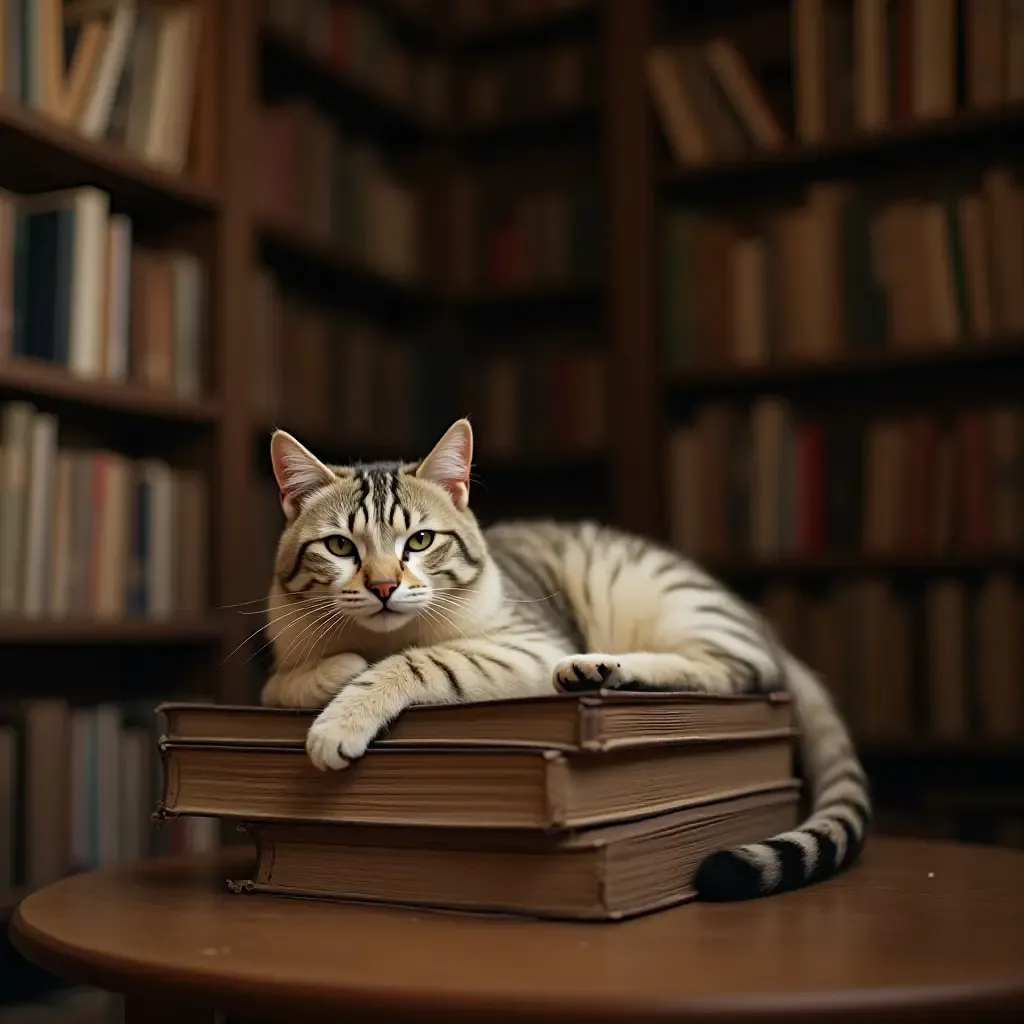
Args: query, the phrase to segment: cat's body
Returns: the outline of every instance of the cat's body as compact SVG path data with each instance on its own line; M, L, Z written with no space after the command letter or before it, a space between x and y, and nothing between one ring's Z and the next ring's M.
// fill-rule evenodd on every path
M278 666L262 693L265 704L324 707L306 738L309 757L320 769L343 769L399 713L412 704L468 701L613 687L743 693L787 689L794 699L811 799L811 815L797 831L707 859L696 876L698 889L705 898L741 898L789 889L828 876L856 859L871 814L865 779L846 730L822 687L809 670L782 648L765 619L690 561L649 541L594 523L516 522L481 531L467 505L472 440L467 423L459 421L423 463L326 468L286 435L276 434L274 460L288 522L279 545L269 621Z

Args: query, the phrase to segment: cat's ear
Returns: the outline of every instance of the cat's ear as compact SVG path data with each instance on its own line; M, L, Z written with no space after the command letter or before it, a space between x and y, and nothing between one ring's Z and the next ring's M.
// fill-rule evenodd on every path
M462 510L467 507L469 499L469 489L473 450L473 434L468 419L460 419L451 426L416 470L416 477L437 483L448 491L456 508Z
M290 522L298 515L304 502L314 491L336 479L335 474L298 441L285 431L277 430L272 436L270 448L274 474L279 487L281 503L286 519Z

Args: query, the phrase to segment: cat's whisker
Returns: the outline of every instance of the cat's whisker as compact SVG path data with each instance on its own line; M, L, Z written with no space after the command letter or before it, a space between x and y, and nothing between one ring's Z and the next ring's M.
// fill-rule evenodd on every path
M261 603L266 604L279 599L278 595L271 594L266 596L244 601L216 606L211 610L227 610L244 607Z
M229 654L225 656L221 663L223 665L240 650L247 644L255 638L268 626L281 621L296 612L304 610L301 605L296 608L287 610L282 615L263 624L236 646Z
M297 607L307 607L313 604L320 604L331 603L335 599L331 596L323 595L322 596L308 597L299 602L291 602L275 606L269 606L263 609L247 610L236 611L236 614L249 616L264 615L282 608Z
M322 624L331 620L335 614L344 614L337 610L329 610L325 612L319 610L312 621L307 623L291 641L279 660L281 664L285 663L289 660L289 656L297 643L304 642L300 652L304 655L307 647L305 642L310 634L318 629ZM297 659L296 663L292 667L291 672L305 661L305 656Z
M330 634L337 625L341 619L347 617L339 608L333 614L329 615L327 619L310 639L308 645L308 654L311 655L315 652L319 643ZM309 659L307 655L307 650L304 646L299 661L304 663Z
M435 622L439 621L458 633L463 639L468 640L467 635L452 619L435 607L428 606L424 610L424 614L428 617L428 621Z
M300 661L305 662L310 660L323 640L331 634L338 625L348 617L340 608L331 613L322 622L319 628L311 632L306 646L301 651Z
M465 618L468 622L481 623L486 622L486 616L474 608L467 598L453 598L435 594L431 603L445 608Z
M323 611L324 609L322 603L314 607L308 608L301 605L267 622L264 628L275 625L292 616L294 611L302 614L295 614L285 626L291 629L308 617ZM248 664L265 650L275 644L275 637L271 637L247 658L244 664Z
M522 604L539 603L551 600L562 595L561 590L536 598L512 598L506 597L503 599L505 603L516 604ZM434 590L435 595L440 594L458 592L464 592L475 595L479 595L479 588L443 586Z

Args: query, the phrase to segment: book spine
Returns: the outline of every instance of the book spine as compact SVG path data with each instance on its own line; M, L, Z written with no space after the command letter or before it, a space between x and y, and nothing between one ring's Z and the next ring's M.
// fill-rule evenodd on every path
M549 829L567 828L570 799L570 786L567 760L563 755L555 752L545 752L545 769L543 779L543 794L544 798L541 827Z

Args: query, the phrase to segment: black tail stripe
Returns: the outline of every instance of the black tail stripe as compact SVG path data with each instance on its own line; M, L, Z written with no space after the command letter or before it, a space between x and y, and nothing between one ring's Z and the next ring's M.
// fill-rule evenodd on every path
M795 841L784 839L772 839L763 844L774 851L779 859L781 870L781 876L777 884L773 887L773 891L784 891L798 887L804 884L809 873L805 865L803 848Z

